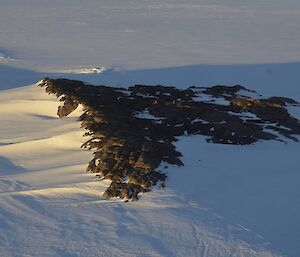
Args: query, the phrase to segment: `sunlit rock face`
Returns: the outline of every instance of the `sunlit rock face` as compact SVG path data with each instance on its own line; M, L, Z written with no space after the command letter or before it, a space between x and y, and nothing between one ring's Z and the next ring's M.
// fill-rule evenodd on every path
M154 186L159 184L163 187L167 175L158 169L162 162L178 165L183 165L180 159L181 153L177 151L173 144L178 136L199 134L204 135L208 143L246 145L254 143L260 140L278 140L284 142L288 140L297 141L297 137L300 133L300 122L288 113L287 105L300 106L297 102L291 99L282 97L272 97L264 100L260 95L239 85L233 86L193 87L182 90L172 87L136 85L127 89L112 87L87 85L81 81L45 78L37 84L46 88L46 92L56 95L64 104L58 108L58 116L63 117L69 115L81 104L84 108L84 112L80 118L82 125L87 131L85 135L90 137L81 147L94 150L94 157L88 164L87 171L95 173L102 179L108 179L112 181L104 194L105 197L119 197L125 199L137 200L139 193L148 191Z

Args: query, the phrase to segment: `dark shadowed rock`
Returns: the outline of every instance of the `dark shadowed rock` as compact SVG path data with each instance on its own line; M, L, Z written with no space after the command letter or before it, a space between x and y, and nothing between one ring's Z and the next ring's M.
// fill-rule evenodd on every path
M255 143L259 140L277 140L282 141L286 138L297 141L296 135L300 135L300 126L299 121L290 115L285 107L289 105L299 105L295 100L282 97L272 97L268 99L256 99L248 96L250 94L260 96L255 92L238 85L230 87L224 86L217 86L209 88L201 87L193 87L183 90L171 87L136 85L128 89L103 86L97 86L87 85L79 81L60 79L50 79L46 78L38 85L46 87L46 92L57 95L64 104L58 108L58 115L62 117L68 115L77 108L79 104L83 105L85 111L80 118L83 127L87 129L86 136L90 137L81 147L94 150L94 158L88 163L87 172L95 172L100 179L108 179L112 181L104 194L107 198L116 197L137 200L139 193L149 191L151 187L161 182L161 188L165 187L166 175L157 169L162 162L177 165L183 165L180 159L181 153L177 151L173 144L177 136L199 134L204 135L209 143L244 145Z

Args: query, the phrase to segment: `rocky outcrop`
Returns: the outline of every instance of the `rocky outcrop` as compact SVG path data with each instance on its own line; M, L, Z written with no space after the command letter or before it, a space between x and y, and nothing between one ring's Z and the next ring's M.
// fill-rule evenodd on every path
M148 191L153 186L159 183L163 186L167 175L160 171L159 167L162 162L177 165L183 165L180 159L181 153L177 151L173 144L178 136L198 134L205 135L208 143L235 144L245 145L254 143L259 140L276 140L283 141L288 138L297 141L297 137L300 133L300 124L298 120L290 115L286 109L286 105L300 105L290 98L274 97L267 99L262 99L260 95L241 86L192 87L182 90L172 87L136 85L127 89L112 87L87 85L79 81L60 79L50 79L46 78L38 84L46 88L46 92L56 95L64 104L57 109L60 117L67 116L81 104L84 108L84 112L80 118L82 125L87 131L85 135L90 138L81 146L86 149L94 150L94 158L88 163L87 172L93 172L101 179L111 179L111 184L104 194L105 198L116 197L127 199L137 200L139 193ZM255 95L260 99L256 99L248 95Z

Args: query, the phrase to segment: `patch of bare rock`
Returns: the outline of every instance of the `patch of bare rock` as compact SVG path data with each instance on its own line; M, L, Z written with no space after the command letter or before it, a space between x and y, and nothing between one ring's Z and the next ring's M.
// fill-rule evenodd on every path
M103 195L108 198L115 197L130 200L137 200L139 193L147 192L154 186L160 183L163 188L167 175L158 169L162 162L177 165L183 165L180 159L181 153L177 151L173 144L178 136L200 134L206 137L207 142L225 144L246 145L254 143L260 140L276 140L283 141L287 139L298 141L296 136L300 134L300 122L288 113L286 105L300 105L295 100L282 97L273 97L264 99L255 92L238 85L234 86L192 87L182 90L173 87L137 85L127 88L129 89L104 86L87 85L81 81L45 78L38 84L46 89L48 93L56 95L64 104L58 108L58 115L62 117L67 116L81 104L84 108L84 112L80 118L82 126L87 130L85 135L90 137L82 146L83 148L94 150L94 158L88 163L87 172L95 172L100 179L108 179L112 181ZM253 98L248 95L255 95L259 98Z

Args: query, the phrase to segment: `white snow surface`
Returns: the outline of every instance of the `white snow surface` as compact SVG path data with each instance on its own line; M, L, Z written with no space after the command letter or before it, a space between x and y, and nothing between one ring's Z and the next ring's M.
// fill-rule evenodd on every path
M299 62L300 56L300 0L212 0L109 0L0 0L0 47L14 53L18 60L18 65L36 70L48 70L84 68L88 66L97 67L104 64L113 67L129 68L133 69L170 67L179 65L202 64L243 64Z
M262 143L251 146L228 146L207 144L202 137L181 137L177 144L178 149L183 152L185 166L180 168L170 166L167 170L169 176L166 190L155 189L151 192L143 195L139 201L134 203L124 203L119 200L108 200L100 197L110 181L98 181L95 176L84 172L93 152L80 149L80 144L84 141L83 132L77 119L82 110L76 111L71 117L60 119L55 115L59 102L55 97L45 94L43 89L35 85L26 87L1 91L0 96L0 138L0 251L2 256L210 256L295 256L299 251L299 193L298 186L300 181L298 152L300 148L298 144Z
M276 256L300 257L300 185L299 160L300 143L261 142L250 146L235 146L208 144L202 136L181 137L175 146L183 153L184 168L161 164L168 174L166 190L156 189L143 195L138 202L130 203L100 197L110 182L100 181L92 174L86 174L85 169L93 153L79 148L86 139L82 137L83 132L77 119L82 110L77 111L67 118L59 119L56 114L59 101L36 86L27 86L46 76L78 79L93 83L126 87L133 84L173 85L179 87L241 84L266 96L288 96L300 101L300 0L213 0L50 0L0 0L0 256L9 257L47 256L61 257L120 256L124 257L173 256L229 257ZM290 106L289 111L300 119L300 108Z
M159 117L155 116L150 113L149 112L148 108L146 108L146 109L140 112L135 113L134 116L135 117L142 119L149 119L155 121L159 121L166 118L163 117Z

